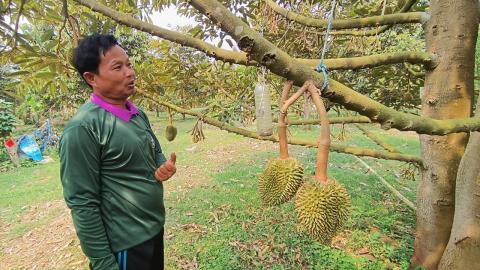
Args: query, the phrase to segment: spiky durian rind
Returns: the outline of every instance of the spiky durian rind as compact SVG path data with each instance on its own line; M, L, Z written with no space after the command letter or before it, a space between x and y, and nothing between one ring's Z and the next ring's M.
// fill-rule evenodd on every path
M310 234L314 238L321 243L327 245L331 243L332 239L339 231L348 219L350 212L351 200L345 188L335 180L329 180L325 185L316 180L307 181L298 191L295 201L295 208L297 215L297 221L301 228Z
M279 205L285 203L295 196L296 192L303 182L303 167L297 159L290 157L284 159L280 158L274 158L269 161L263 173L258 176L258 192L263 205L270 206Z

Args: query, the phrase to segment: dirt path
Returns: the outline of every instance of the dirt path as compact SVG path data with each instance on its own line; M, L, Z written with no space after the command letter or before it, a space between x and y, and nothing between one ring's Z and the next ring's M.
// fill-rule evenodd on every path
M52 212L58 212L55 218L47 224L38 227L26 233L22 236L11 240L6 243L2 243L2 253L0 269L62 269L82 268L86 263L86 259L82 256L78 256L80 249L78 241L76 237L70 214L63 200L57 200L41 205L31 206L22 217L22 221L27 220L30 222L40 221Z
M19 237L8 241L0 240L1 253L0 258L0 269L88 269L87 259L82 254L74 229L69 211L62 200L48 202L42 205L30 206L22 217L22 221L35 222L41 222L50 219L46 224L41 225ZM275 144L251 139L243 139L237 142L226 145L222 145L209 150L201 149L201 144L188 151L203 151L202 158L207 161L202 164L178 166L176 177L166 184L166 193L173 191L187 191L195 186L208 185L212 174L223 170L225 166L234 161L252 157L256 151L277 151ZM9 232L10 226L1 223L0 233L1 239Z

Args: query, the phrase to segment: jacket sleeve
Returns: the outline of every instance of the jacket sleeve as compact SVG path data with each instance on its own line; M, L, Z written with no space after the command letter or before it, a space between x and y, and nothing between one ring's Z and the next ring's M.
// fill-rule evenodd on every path
M65 130L60 141L59 153L61 162L60 173L64 196L67 205L71 210L74 225L83 251L90 261L94 269L113 269L118 270L117 264L109 243L103 223L100 211L100 182L101 148L97 141L93 132L84 126L76 126Z

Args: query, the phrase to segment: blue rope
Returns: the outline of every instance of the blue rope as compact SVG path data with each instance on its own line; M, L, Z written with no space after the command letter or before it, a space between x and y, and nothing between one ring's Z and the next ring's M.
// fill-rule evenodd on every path
M316 70L318 72L322 72L323 74L324 79L323 84L321 90L322 91L328 87L328 70L326 66L322 63L324 61L321 61L321 63L317 65Z
M324 63L324 61L325 55L328 50L328 42L329 32L330 32L333 20L334 12L336 5L336 0L334 0L332 4L332 7L329 16L328 23L324 38L324 44L320 60L320 63L317 65L316 70L318 72L322 72L324 77L324 80L321 91L322 91L328 87L328 71L327 67Z

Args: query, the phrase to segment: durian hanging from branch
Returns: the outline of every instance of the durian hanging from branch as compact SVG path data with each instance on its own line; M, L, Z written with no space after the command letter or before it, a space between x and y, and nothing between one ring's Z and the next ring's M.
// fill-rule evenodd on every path
M175 138L177 134L177 129L173 124L173 118L171 110L168 106L167 108L168 114L168 120L169 122L167 126L166 125L165 136L168 141L173 141Z
M305 85L298 90L291 98L287 100L289 92L293 84L291 81L287 81L282 92L281 101L281 109L279 114L278 129L278 134L280 153L279 157L271 159L267 164L265 170L258 178L258 192L263 205L270 206L279 205L288 201L293 198L298 189L301 185L303 181L303 166L295 157L289 157L288 148L286 118L288 107L296 101L307 89Z
M350 212L350 197L345 188L334 179L327 177L328 158L330 147L330 130L326 110L320 95L320 91L311 83L308 88L317 109L321 121L320 136L318 143L318 148L315 177L301 186L297 193L295 200L295 208L300 227L310 234L314 238L321 243L327 245L331 243L332 239L340 230L348 219Z

